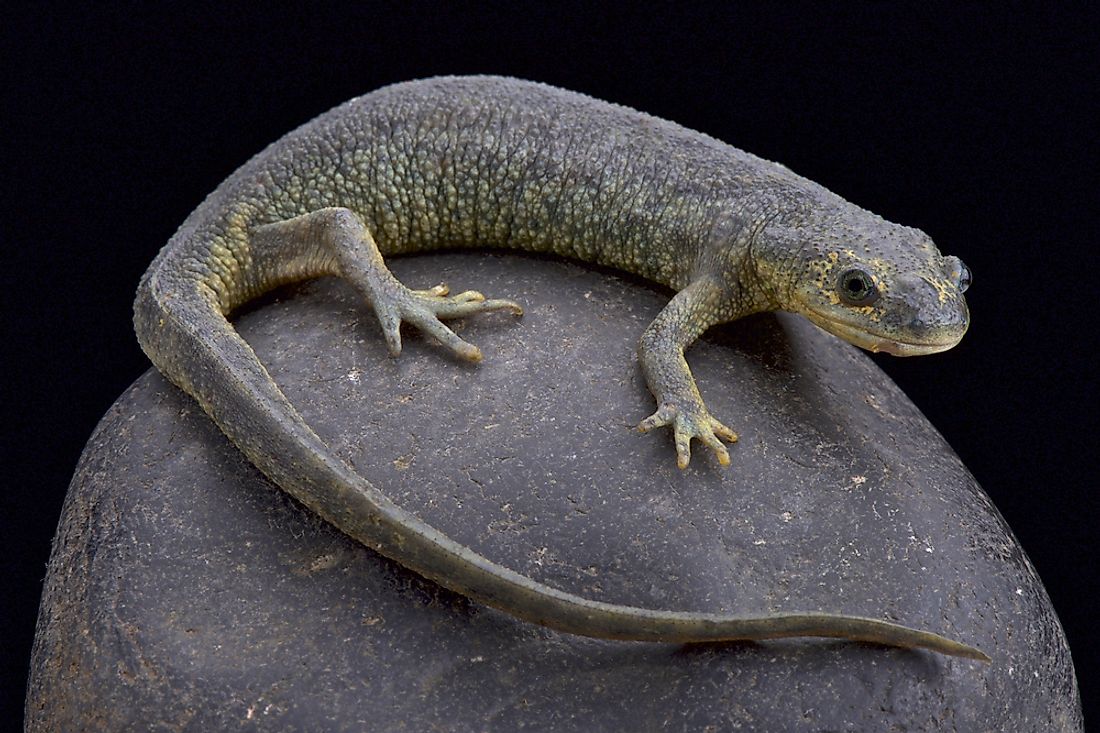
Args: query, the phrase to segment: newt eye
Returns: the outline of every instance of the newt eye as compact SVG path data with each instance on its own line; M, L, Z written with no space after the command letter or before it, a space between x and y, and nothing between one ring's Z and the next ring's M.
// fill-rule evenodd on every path
M957 286L960 293L964 293L969 287L972 281L972 275L970 270L960 259L959 264L959 271L957 279Z
M947 266L950 279L956 286L959 292L962 293L968 289L972 281L972 275L970 269L957 257L953 256L945 257L945 262Z
M852 268L841 273L838 280L838 290L842 301L848 305L861 306L869 305L879 298L879 293L869 273L857 268Z

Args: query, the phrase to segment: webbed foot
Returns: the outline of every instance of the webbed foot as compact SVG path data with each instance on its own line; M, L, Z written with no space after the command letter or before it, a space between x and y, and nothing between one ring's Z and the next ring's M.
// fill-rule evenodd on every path
M736 442L738 438L737 434L724 424L712 417L701 401L685 400L681 402L663 401L654 413L641 422L637 427L643 433L658 427L672 425L679 469L685 469L690 462L691 452L690 445L692 438L697 438L712 450L721 465L727 467L730 463L729 453L722 441Z

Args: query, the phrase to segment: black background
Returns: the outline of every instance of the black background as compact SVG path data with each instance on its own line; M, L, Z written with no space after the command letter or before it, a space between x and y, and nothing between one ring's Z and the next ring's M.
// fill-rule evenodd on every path
M288 130L343 100L390 82L443 73L500 73L541 80L635 107L706 132L797 171L887 218L927 230L945 252L960 255L974 271L971 331L961 345L947 354L908 360L876 357L956 449L998 505L1044 579L1071 643L1087 717L1098 713L1100 635L1094 625L1100 588L1090 540L1100 501L1092 491L1096 434L1093 397L1097 315L1097 127L1086 117L1097 96L1096 18L1067 11L1004 9L1000 5L854 4L810 10L783 3L707 12L664 5L628 12L547 4L520 10L510 4L466 8L401 3L402 12L326 7L262 13L193 4L172 13L125 6L91 12L35 6L2 12L0 219L2 302L3 489L0 493L4 610L0 654L5 663L0 721L18 721L42 576L66 486L86 438L115 397L148 366L130 331L130 298L143 269L193 207L240 163Z

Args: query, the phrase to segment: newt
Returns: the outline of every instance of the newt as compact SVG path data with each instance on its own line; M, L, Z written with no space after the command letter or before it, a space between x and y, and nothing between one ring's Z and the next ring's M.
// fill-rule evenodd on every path
M237 308L274 287L309 278L334 275L348 280L372 306L393 356L401 351L400 324L409 323L462 359L481 361L481 351L455 334L443 321L492 311L523 312L519 303L470 290L452 295L444 284L424 291L408 289L386 269L385 256L457 248L497 248L545 253L608 266L669 286L676 294L640 337L638 357L658 407L638 428L671 427L679 466L687 467L696 438L725 466L736 433L708 412L683 353L709 327L761 311L787 310L862 348L907 356L951 349L963 336L970 320L963 294L972 276L958 257L942 256L926 233L886 221L783 167L666 120L550 86L503 77L434 77L388 86L340 105L278 140L233 173L181 225L141 278L133 309L138 342L158 370L192 397L258 469L289 494L352 538L451 590L531 622L569 633L607 639L686 643L795 637L832 637L927 650L988 661L983 651L940 635L872 618L814 613L745 617L640 608L600 602L569 594L502 567L449 538L395 504L333 452L302 418L227 319Z

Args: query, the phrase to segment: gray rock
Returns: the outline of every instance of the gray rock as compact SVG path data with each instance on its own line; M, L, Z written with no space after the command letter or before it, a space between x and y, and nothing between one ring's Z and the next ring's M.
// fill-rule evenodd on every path
M59 528L40 615L28 702L27 730L502 731L1079 731L1082 726L1076 680L1063 632L1035 571L985 493L919 412L865 356L793 316L762 316L716 330L688 355L712 412L742 434L726 471L700 448L687 472L678 472L668 431L642 436L631 428L654 408L633 356L637 337L668 297L643 285L555 260L457 253L394 263L403 281L425 288L441 280L526 303L522 322L499 313L455 323L488 357L479 367L457 363L411 332L402 358L389 359L371 313L342 282L312 283L239 318L240 329L315 430L398 503L499 563L585 597L657 608L763 614L778 611L830 611L890 619L973 643L995 657L992 665L852 642L793 640L693 647L598 641L548 632L442 590L341 536L277 490L242 458L190 399L151 372L137 381L102 420L76 472Z

